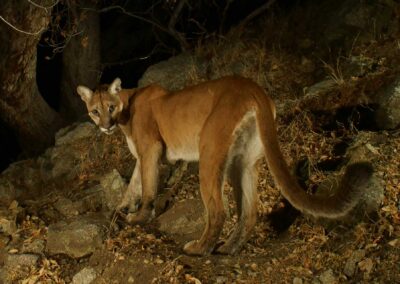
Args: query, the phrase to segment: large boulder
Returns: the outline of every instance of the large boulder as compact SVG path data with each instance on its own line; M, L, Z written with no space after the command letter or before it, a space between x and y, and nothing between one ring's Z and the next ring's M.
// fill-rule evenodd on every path
M15 283L24 283L22 279L29 277L31 271L35 270L39 260L39 256L34 254L7 254L7 253L0 256L0 261L3 265L0 266L0 283L8 284Z
M55 138L56 139L55 146L47 150L38 160L41 166L43 176L47 179L57 179L61 178L66 179L73 179L79 172L81 164L80 161L82 154L77 145L80 143L88 143L87 141L96 137L97 128L94 124L87 122L79 124L74 124L58 131Z
M169 90L178 90L194 82L197 82L199 77L205 77L206 69L206 61L194 56L189 53L183 53L179 55L172 57L168 60L162 61L149 67L138 82L138 87L143 87L152 84L157 84Z
M94 218L90 217L82 217L82 216L69 223L62 221L52 224L48 227L47 242L46 250L50 255L59 254L65 254L73 258L80 258L92 253L102 245L105 234L104 229L107 225L105 222L105 218L100 216Z
M122 199L127 188L127 184L115 168L114 170L107 174L101 178L100 183L102 190L102 202L104 207L110 211L115 210L122 200Z
M9 208L0 207L0 233L1 233L7 236L11 236L15 234L17 231L17 226L16 221L19 214L22 210L22 208L18 206L18 202L14 201L10 204Z
M204 207L201 200L197 199L187 199L176 203L167 211L159 216L156 220L157 221L159 230L163 232L173 236L179 241L185 242L200 237L205 225L204 216Z

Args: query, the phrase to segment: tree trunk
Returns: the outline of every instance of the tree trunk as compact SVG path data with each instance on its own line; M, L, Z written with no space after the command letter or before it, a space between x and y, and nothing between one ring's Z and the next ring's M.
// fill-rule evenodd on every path
M92 11L82 9L81 7L89 8L93 8L93 1L80 1L80 7L75 6L70 8L73 13L70 21L77 23L77 31L79 34L72 37L69 41L63 52L63 71L60 90L61 98L60 111L62 116L70 121L74 121L86 112L86 107L76 92L76 87L81 84L93 89L99 82L101 75L100 31L99 13Z
M38 7L24 0L17 0L15 1L1 1L0 6L1 16L5 19L0 22L0 67L0 80L1 84L0 91L0 120L14 131L21 147L26 153L31 154L38 153L53 142L55 132L62 125L62 121L56 112L50 108L41 96L36 85L36 48L42 32L46 27L50 16L48 9Z

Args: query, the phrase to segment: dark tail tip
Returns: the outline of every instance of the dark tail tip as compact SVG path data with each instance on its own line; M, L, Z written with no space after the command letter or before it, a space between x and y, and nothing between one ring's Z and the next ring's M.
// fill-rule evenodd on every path
M350 185L351 186L355 187L364 185L371 177L373 174L374 170L372 164L369 162L357 162L347 166L346 171L343 177L342 181Z

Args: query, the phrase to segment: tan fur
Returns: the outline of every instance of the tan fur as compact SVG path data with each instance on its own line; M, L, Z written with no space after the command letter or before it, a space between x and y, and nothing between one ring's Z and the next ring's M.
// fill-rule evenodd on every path
M239 220L228 241L216 250L221 253L233 253L239 250L249 237L256 221L257 211L257 163L264 156L279 188L284 196L298 209L313 215L334 218L346 214L356 203L366 182L372 173L371 167L365 163L356 164L350 167L344 176L341 189L335 196L323 198L306 194L291 176L281 153L277 138L275 123L275 107L272 101L259 86L250 80L235 76L230 76L189 87L177 92L169 92L155 84L141 89L121 89L121 82L118 78L108 87L104 86L93 92L82 86L78 86L78 92L86 103L91 118L105 133L109 133L113 123L117 123L125 135L130 150L138 161L126 193L119 209L128 206L137 213L127 215L127 220L131 223L145 223L152 219L158 179L158 163L164 153L169 160L178 160L199 161L200 192L206 209L206 227L200 239L186 244L184 250L187 254L200 255L211 253L215 247L223 226L225 215L222 197L222 185L225 177L233 186L238 209ZM98 118L91 112L97 108ZM113 104L115 111L110 113L109 108Z

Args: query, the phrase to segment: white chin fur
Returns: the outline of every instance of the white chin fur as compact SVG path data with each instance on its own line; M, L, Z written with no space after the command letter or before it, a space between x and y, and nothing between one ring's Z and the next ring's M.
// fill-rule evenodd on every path
M116 127L116 125L114 125L108 129L101 127L99 127L102 132L108 135L111 135L114 131Z

